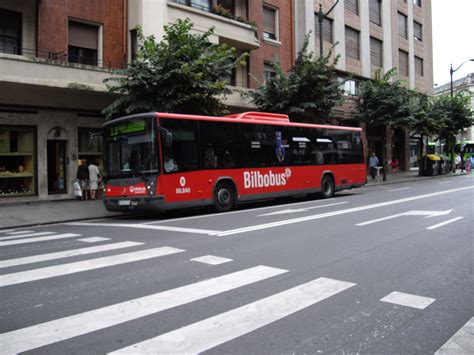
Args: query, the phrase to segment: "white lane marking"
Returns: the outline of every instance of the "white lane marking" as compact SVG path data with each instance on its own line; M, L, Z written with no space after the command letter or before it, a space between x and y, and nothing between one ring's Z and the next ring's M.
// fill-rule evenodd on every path
M169 290L132 300L66 317L8 332L0 335L0 344L2 344L2 352L10 354L23 352L120 324L209 297L279 275L289 271L265 266L258 266L244 270Z
M421 195L390 201L352 208L315 215L296 218L277 222L258 225L226 231L216 234L218 236L224 236L243 233L258 230L282 226L291 224L298 223L324 218L361 211L383 207L396 204L403 203L436 196L470 189L474 189L474 186L460 188L447 190L428 194Z
M51 232L39 232L35 233L19 235L12 235L4 237L0 237L0 240L9 240L16 239L33 237L40 236L56 234L57 233Z
M23 239L0 242L0 246L5 246L23 244L38 242L48 241L61 239L78 237L82 236L81 234L69 233L64 233L66 234L62 234L52 235L40 237L25 239Z
M153 249L149 249L93 259L75 262L71 263L46 267L32 270L0 275L0 287L45 279L86 271L107 267L159 257L184 252L185 250L165 246Z
M157 230L162 230L167 231L188 233L203 234L212 235L220 232L221 231L187 228L176 227L170 226L158 226L139 224L124 224L102 223L90 223L74 222L69 223L65 223L68 225L81 226L96 226L117 227L121 227L142 229Z
M454 182L452 180L448 180L448 181L439 182L439 184L448 184Z
M444 211L409 211L385 217L356 224L356 226L363 226L395 218L402 216L425 216L425 218L431 218L449 214L454 210L452 209Z
M36 255L25 257L13 259L9 259L0 261L0 268L4 268L9 267L34 263L65 258L75 256L84 255L114 250L136 246L140 245L144 245L144 243L127 241L126 242L122 242L110 244L91 247L83 248L51 253Z
M411 187L402 187L404 188L400 188L388 190L390 192L401 191L411 189Z
M441 348L436 351L434 355L462 354L474 354L474 317L473 317L465 323L463 327L456 332Z
M465 218L461 216L462 217L457 217L446 221L432 226L426 228L426 229L431 230L438 228L451 223L459 220Z
M420 296L395 291L381 299L381 301L400 305L420 309L424 309L436 300L434 299Z
M93 243L97 242L110 240L110 238L100 237L99 237L95 236L97 237L93 237L78 239L78 241L80 241L89 243Z
M7 229L3 230L0 230L0 233L6 233L16 231L16 229Z
M162 353L179 353L196 354L208 350L293 314L354 286L356 284L325 278L319 278L312 281L235 309L181 328L124 348L111 353L112 354L143 353L152 353L158 351Z
M207 255L205 256L199 257L191 259L191 261L194 261L208 264L213 265L218 265L224 263L233 261L233 259L225 258L211 255Z
M12 235L25 234L29 233L33 233L35 231L22 230L24 231L16 231L8 232L5 234Z
M153 224L166 223L171 222L189 220L193 219L214 217L222 215L228 215L244 213L253 213L256 211L262 210L279 208L291 206L295 206L313 203L330 201L336 198L330 198L319 201L308 201L291 203L285 204L281 204L274 206L269 206L249 209L233 211L226 212L220 213L215 213L203 215L187 217L182 217L173 219L169 219L156 221L143 223L144 225Z
M348 203L347 201L343 201L341 202L335 203L317 206L307 207L308 208L294 209L287 209L279 211L264 214L258 215L258 217L265 216L269 216L283 214L294 213L301 212L305 212L312 209L315 209L327 207L339 205Z

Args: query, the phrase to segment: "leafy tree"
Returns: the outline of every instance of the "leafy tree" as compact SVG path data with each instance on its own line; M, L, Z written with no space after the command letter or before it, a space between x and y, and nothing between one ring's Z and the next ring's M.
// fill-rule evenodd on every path
M294 121L315 123L327 121L332 108L342 101L342 90L336 78L334 67L337 63L339 57L335 58L334 62L330 64L331 51L326 57L314 58L314 54L308 51L308 37L306 37L303 47L298 53L294 66L286 74L278 62L274 63L276 75L268 80L253 91L247 94L259 110L263 111L286 114Z
M182 20L178 19L175 23L164 27L165 33L162 41L157 43L154 36L144 37L140 29L138 34L140 46L137 60L133 61L126 69L117 71L118 76L104 80L109 90L122 95L103 111L108 118L126 114L155 111L188 113L189 114L216 115L223 114L227 110L220 100L232 91L226 85L225 78L232 74L232 69L239 65L245 65L245 55L236 58L236 48L228 48L226 44L220 45L212 44L208 39L213 33L213 28L202 34L191 33L193 26L189 19Z

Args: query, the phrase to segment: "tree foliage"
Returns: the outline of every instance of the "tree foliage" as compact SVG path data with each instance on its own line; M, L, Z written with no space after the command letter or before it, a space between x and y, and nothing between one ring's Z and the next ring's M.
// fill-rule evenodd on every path
M236 58L236 48L230 48L226 45L217 45L210 42L209 38L213 33L213 28L202 34L191 33L193 26L189 19L182 20L178 19L175 23L164 27L165 34L161 42L157 43L154 36L144 37L140 29L138 29L139 49L137 60L133 61L126 69L117 71L118 76L106 79L105 83L110 91L122 95L103 111L108 118L126 114L154 111L209 115L218 115L227 112L221 100L232 91L227 87L225 78L230 76L237 65L245 65L245 55Z
M287 114L292 121L318 123L327 121L332 108L342 101L342 90L336 78L334 67L337 63L339 56L330 64L331 51L327 56L315 58L313 53L308 51L308 36L298 54L294 66L285 74L279 62L275 61L274 66L277 74L262 84L254 91L247 94L251 98L251 102L256 105L259 110L269 112Z

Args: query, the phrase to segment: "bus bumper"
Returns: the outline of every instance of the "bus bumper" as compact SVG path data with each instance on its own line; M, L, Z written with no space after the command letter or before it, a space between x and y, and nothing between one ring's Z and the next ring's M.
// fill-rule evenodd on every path
M145 197L112 197L104 198L103 202L105 207L108 211L119 212L146 211L164 212L164 196L147 196Z

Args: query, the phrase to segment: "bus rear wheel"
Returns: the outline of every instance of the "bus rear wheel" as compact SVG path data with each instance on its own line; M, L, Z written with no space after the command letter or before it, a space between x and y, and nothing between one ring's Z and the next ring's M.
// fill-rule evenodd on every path
M225 182L223 182L218 184L215 190L214 205L215 209L219 212L225 212L230 210L234 207L235 203L235 195L234 190L230 184Z
M323 176L323 177L321 185L321 194L322 198L329 198L333 197L335 189L334 179L328 174L327 174Z

